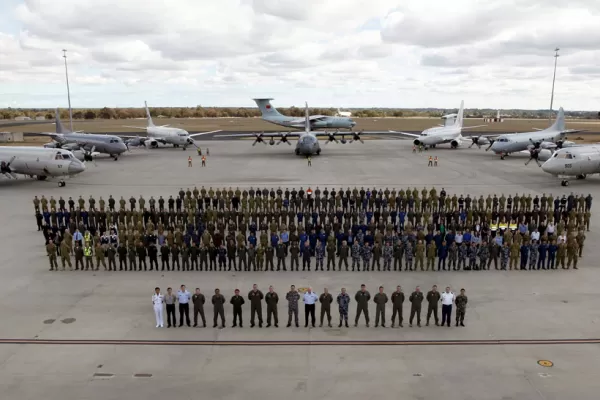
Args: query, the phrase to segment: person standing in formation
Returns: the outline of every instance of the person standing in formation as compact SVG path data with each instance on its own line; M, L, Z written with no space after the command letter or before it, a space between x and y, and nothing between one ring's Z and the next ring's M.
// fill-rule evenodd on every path
M315 304L319 299L316 293L313 292L310 286L307 291L304 295L303 298L305 305L305 327L308 327L309 315L310 315L312 327L314 328L316 319L315 316Z
M441 294L442 310L442 327L445 323L449 328L450 326L452 308L455 298L454 293L450 292L450 287L446 287L445 292Z
M152 296L152 300L156 321L156 328L164 327L163 318L163 308L164 296L160 292L160 288L156 286L154 295Z

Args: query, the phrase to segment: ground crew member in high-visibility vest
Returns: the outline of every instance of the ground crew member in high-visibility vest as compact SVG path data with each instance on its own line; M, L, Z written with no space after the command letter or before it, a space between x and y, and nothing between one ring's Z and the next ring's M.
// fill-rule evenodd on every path
M437 167L438 165L438 158L436 155L434 158L434 166Z
M429 156L429 159L428 166L431 167L433 166L433 157L431 156Z
M311 160L311 156L309 156L311 155L307 156L307 162L309 167L312 166Z
M202 167L205 167L206 165L206 156L202 156Z
M200 146L199 148L198 146L197 151L198 156L202 156L202 152Z
M87 270L91 267L92 271L94 269L92 259L92 248L89 241L86 241L85 247L84 248L85 266L85 270Z
M192 167L192 160L191 156L188 156L188 167Z

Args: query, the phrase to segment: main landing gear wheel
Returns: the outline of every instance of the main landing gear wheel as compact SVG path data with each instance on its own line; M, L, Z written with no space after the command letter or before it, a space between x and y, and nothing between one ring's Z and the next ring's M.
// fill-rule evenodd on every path
M569 186L569 181L567 180L563 180L561 183L562 186Z
M505 160L505 156L503 153L500 157L501 160Z
M187 146L184 146L182 149L184 152L187 148Z
M296 149L295 152L296 155L300 155L300 153L299 149Z
M66 182L61 180L61 181L58 182L58 187L64 187L66 186Z
M580 174L579 176L578 174L576 178L579 180L582 180L586 178L586 174Z
M322 150L317 150L316 153L318 155L320 155L321 151Z

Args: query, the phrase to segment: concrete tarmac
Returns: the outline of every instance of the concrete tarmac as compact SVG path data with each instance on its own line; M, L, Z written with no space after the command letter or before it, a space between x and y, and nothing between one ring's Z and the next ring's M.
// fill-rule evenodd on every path
M94 198L168 196L188 187L305 187L431 187L476 196L496 193L567 194L571 192L600 196L598 178L573 182L567 189L532 163L525 168L526 157L516 155L503 160L477 148L452 150L440 147L421 154L412 154L410 141L377 141L361 143L323 145L322 156L313 157L310 169L304 158L293 155L293 146L253 146L247 141L212 142L206 168L191 149L136 149L115 161L103 157L61 189L53 182L41 182L24 178L17 181L0 180L0 221L5 228L0 247L0 302L0 388L3 399L153 399L166 398L263 399L338 398L355 399L396 396L406 399L562 399L575 396L580 399L596 399L600 384L596 378L600 314L595 302L599 285L597 232L589 232L578 271L360 272L313 272L296 272L161 272L49 271L41 234L36 231L32 200L34 195ZM381 284L388 295L400 284L407 296L419 285L426 292L436 283L439 288L466 289L469 300L464 328L424 326L427 308L423 306L421 327L408 328L409 302L404 303L404 328L390 328L391 304L386 308L387 328L374 328L375 306L370 306L371 328L366 328L362 318L357 329L353 325L357 303L350 302L350 328L337 328L338 310L332 306L332 328L304 328L304 309L300 303L300 328L287 328L287 302L283 299L291 283L299 287L312 286L319 295L325 286L335 295L345 286L352 298L363 282L373 296ZM225 306L227 328L213 330L210 299L205 306L208 328L156 329L151 301L154 286L200 288L209 300L216 286L229 299L237 287L245 297L255 282L264 293L271 284L279 294L279 328L250 328L249 301L244 307L244 329L231 328L231 305ZM439 156L439 168L426 167L428 154ZM553 367L539 366L540 359L552 361ZM192 155L194 167L187 167L187 155ZM595 212L591 229L599 222Z

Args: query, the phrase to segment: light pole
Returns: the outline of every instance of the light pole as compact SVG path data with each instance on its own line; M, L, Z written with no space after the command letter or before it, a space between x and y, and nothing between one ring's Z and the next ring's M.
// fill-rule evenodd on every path
M555 48L555 52L554 59L555 57L554 69L552 87L551 97L550 106L550 114L549 119L552 119L553 109L553 103L554 93L555 83L557 64L557 60L559 56L558 51L559 53L560 48Z
M68 101L69 111L70 129L72 133L73 131L72 110L71 105L70 95L70 91L68 75L67 56L66 54L67 50L63 48L63 56L65 64L66 83L67 87Z

